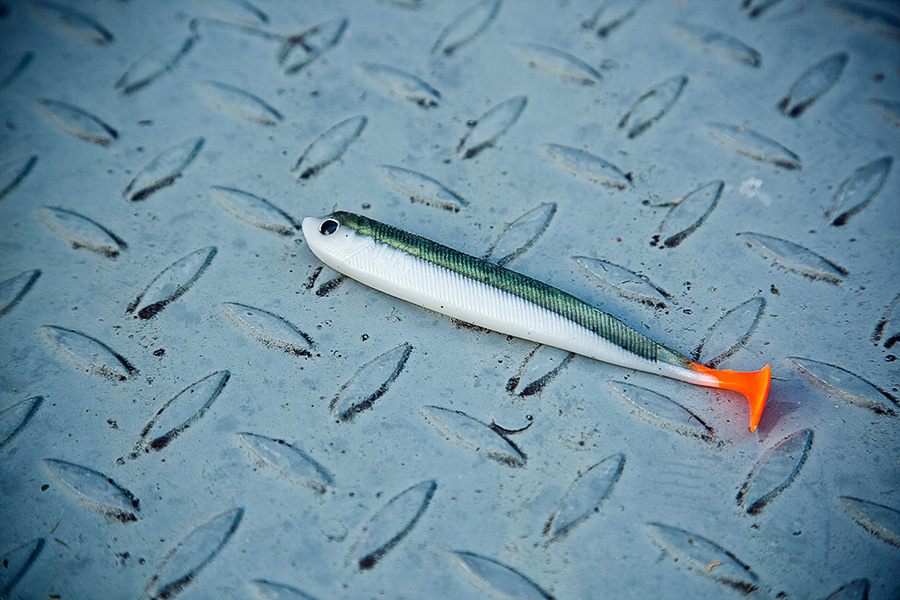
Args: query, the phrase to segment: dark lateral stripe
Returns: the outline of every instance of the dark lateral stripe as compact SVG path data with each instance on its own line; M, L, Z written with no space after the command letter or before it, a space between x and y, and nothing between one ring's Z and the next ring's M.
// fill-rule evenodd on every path
M406 231L354 213L339 211L330 216L360 234L467 277L510 293L570 320L631 353L651 361L659 361L682 367L689 367L689 359L657 343L603 311L559 289L527 276L464 253Z

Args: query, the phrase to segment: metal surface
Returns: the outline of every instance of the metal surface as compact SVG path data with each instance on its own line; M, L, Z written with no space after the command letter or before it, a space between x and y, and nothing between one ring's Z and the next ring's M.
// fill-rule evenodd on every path
M827 597L888 599L900 596L900 441L897 367L900 181L893 164L900 148L896 2L434 1L287 2L234 0L168 1L0 2L0 341L0 595L16 598L160 597L375 598ZM455 323L322 270L298 234L299 219L337 208L356 211L500 262L592 301L665 344L727 368L756 369L771 362L776 379L759 431L750 435L743 398L643 375Z

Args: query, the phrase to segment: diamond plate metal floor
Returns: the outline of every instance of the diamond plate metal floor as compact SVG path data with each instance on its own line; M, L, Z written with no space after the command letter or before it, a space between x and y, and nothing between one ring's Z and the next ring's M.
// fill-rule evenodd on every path
M311 1L242 0L33 2L0 1L0 338L0 597L21 598L644 598L895 598L900 596L900 372L896 360L900 326L900 181L892 163L900 150L899 14L896 2L761 0L705 2L649 0ZM746 371L771 364L776 377L761 426L750 434L744 399L626 370L466 326L375 292L322 267L301 239L299 220L338 208L359 212L519 270L593 302L663 343L710 364Z

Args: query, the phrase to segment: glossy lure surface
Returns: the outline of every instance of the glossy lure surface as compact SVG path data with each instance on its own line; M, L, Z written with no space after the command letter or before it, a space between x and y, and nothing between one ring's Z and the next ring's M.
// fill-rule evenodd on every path
M550 285L403 230L357 214L340 211L324 217L306 217L302 223L302 231L311 251L323 262L337 271L385 293L471 324L631 369L653 373L693 384L739 392L749 400L751 409L750 430L756 430L766 403L771 377L770 366L754 372L740 372L708 368L654 341L594 306Z

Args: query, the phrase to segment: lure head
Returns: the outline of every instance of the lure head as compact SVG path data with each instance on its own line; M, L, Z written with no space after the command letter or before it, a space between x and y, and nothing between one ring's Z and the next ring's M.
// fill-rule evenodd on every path
M301 227L305 239L310 249L322 262L339 271L347 258L357 252L366 242L366 238L358 234L354 227L353 214L340 211L323 217L307 217L303 219Z

